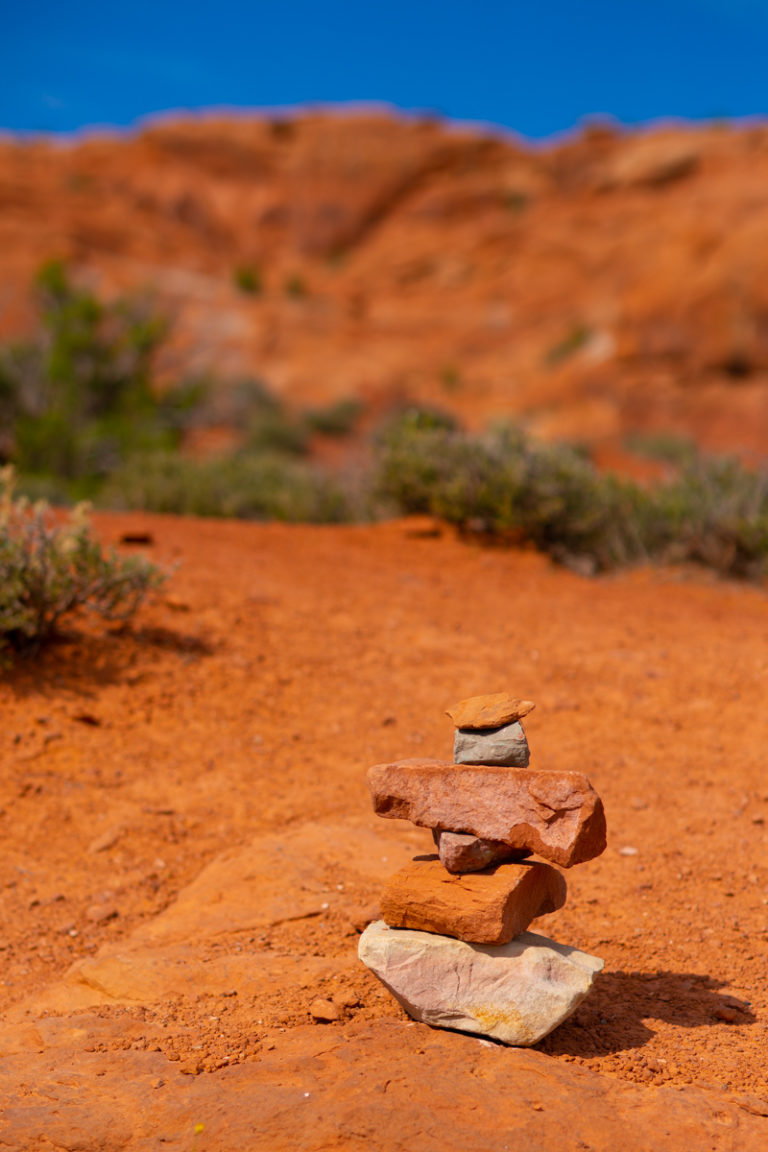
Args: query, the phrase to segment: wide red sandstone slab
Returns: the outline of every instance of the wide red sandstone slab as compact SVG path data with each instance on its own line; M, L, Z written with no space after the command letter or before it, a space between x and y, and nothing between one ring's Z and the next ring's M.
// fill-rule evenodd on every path
M578 773L473 765L456 765L434 760L404 760L372 766L368 773L368 782L376 814L389 819L406 819L419 826L442 830L470 833L484 839L501 841L517 848L525 848L564 868L592 859L604 851L606 844L606 824L602 802L585 775Z
M565 905L566 883L562 874L550 865L539 862L505 864L483 871L459 875L448 873L437 857L413 861L390 878L381 897L381 916L390 927L415 929L452 937L466 942L496 945L506 944L525 930L536 917L555 911Z
M474 729L495 728L515 722L526 716L535 706L534 702L514 697L507 693L497 693L468 698L457 703L447 710L447 714L454 722L455 727L461 729Z

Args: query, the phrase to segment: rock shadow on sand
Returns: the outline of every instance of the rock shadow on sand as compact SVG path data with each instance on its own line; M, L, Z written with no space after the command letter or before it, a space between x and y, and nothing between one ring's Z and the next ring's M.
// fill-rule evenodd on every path
M732 1026L753 1024L757 1020L748 1002L720 991L726 983L706 975L665 971L635 972L612 971L599 974L588 998L570 1018L536 1046L538 1050L551 1055L570 1055L584 1057L596 1057L645 1045L655 1034L651 1023L656 1020L684 1028L698 1028L727 1023Z

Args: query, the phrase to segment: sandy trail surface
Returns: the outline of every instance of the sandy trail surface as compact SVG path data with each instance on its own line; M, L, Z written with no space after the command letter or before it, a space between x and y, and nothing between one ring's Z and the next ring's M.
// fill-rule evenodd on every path
M0 782L0 1008L0 1148L108 1150L361 1149L649 1149L762 1149L768 1146L768 779L765 772L768 603L764 591L681 571L641 571L590 581L557 569L533 552L481 548L423 521L400 521L372 527L319 528L204 522L132 514L95 520L104 541L117 543L126 531L150 534L147 555L176 569L161 598L143 608L131 628L104 630L87 621L37 661L24 661L0 680L2 771ZM533 929L605 958L594 991L573 1017L533 1050L517 1050L413 1023L356 958L358 932L373 917L384 878L432 842L424 830L373 816L364 780L368 764L408 756L451 757L452 726L443 709L467 695L507 690L538 703L525 723L535 767L584 770L606 803L610 843L603 857L567 871L568 904ZM317 996L337 1001L339 1020L315 1024L309 1010Z

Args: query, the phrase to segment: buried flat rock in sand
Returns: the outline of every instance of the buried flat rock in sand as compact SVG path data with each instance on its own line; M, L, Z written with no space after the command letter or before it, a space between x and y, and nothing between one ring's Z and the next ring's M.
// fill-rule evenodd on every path
M482 764L524 768L528 766L530 757L529 747L523 728L517 721L498 728L479 730L457 730L454 739L454 761L459 764Z
M382 920L371 924L360 937L359 958L375 973L414 1019L432 1025L488 1036L507 1044L525 1046L535 1044L565 1020L583 1000L592 986L594 975L603 968L603 960L533 933L524 933L502 946L472 944L426 932L388 928Z
M414 929L455 937L468 942L499 945L505 944L527 929L533 919L560 909L566 901L566 882L562 874L550 865L539 862L502 864L487 871L458 875L448 873L437 857L415 860L390 878L381 899L381 916L390 927Z
M495 728L518 721L530 713L535 706L533 702L516 698L507 693L499 693L469 698L461 701L447 710L447 714L453 721L457 729L482 729Z
M598 857L606 847L606 825L602 802L585 775L575 772L545 771L504 767L449 764L434 760L403 760L371 767L367 777L375 812L384 818L409 820L417 825L435 829L466 833L530 850L563 868Z
M518 861L531 855L531 849L518 849L497 841L485 840L470 834L450 832L433 829L433 838L441 863L451 873L468 873L481 870L491 865L513 860Z

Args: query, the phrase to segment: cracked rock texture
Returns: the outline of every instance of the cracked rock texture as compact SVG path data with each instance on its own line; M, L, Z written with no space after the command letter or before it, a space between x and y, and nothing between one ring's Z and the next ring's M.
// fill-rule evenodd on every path
M577 772L540 771L492 766L458 765L432 760L403 760L371 767L367 775L376 814L389 819L406 819L420 826L467 833L529 850L564 868L598 857L606 848L606 824L602 802L585 775Z

